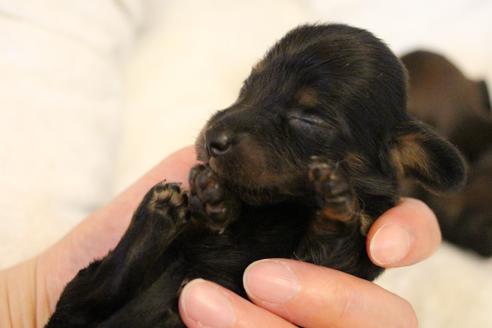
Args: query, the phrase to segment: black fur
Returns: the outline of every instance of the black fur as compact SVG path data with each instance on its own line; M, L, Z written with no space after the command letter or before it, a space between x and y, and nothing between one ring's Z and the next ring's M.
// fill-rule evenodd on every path
M395 204L399 198L399 179L403 176L414 177L428 187L441 191L459 188L464 183L464 165L458 152L424 125L413 120L406 113L406 75L401 63L383 43L367 31L343 25L310 25L296 28L279 41L253 69L234 104L214 115L204 128L196 143L198 157L204 163L194 168L190 175L190 191L182 191L178 186L162 183L153 188L140 205L127 232L115 250L79 273L67 286L47 327L183 327L177 309L177 299L183 283L198 277L214 281L243 296L242 275L247 265L258 259L276 257L294 258L337 269L372 281L382 270L370 262L366 252L366 233L373 220Z

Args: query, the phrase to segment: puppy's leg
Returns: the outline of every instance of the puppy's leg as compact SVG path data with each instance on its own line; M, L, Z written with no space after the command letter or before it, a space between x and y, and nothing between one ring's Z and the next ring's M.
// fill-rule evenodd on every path
M374 279L380 270L371 263L367 255L365 247L365 236L371 220L360 211L356 195L342 169L336 163L315 158L309 169L309 178L315 193L318 208L311 221L306 234L295 252L295 257L302 260L337 269L368 279Z
M100 261L93 264L79 273L66 287L57 305L56 310L47 327L85 327L100 321L104 319L126 303L140 289L151 284L163 272L159 259L169 244L173 240L188 217L187 202L187 195L181 192L180 187L176 184L159 183L149 191L135 213L128 229L116 248Z
M189 206L192 218L204 224L210 229L219 233L223 232L229 224L236 220L239 214L240 206L240 201L221 184L216 174L207 166L199 164L192 168L189 179L190 192Z
M179 311L177 306L179 294L183 286L190 280L196 277L212 278L215 274L208 272L209 276L203 276L195 270L190 271L190 259L184 260L192 252L186 247L189 242L197 242L197 239L187 239L186 232L169 247L163 262L167 263L160 276L151 285L144 289L103 323L98 326L103 328L114 328L123 326L148 328L153 327L179 328L184 327L179 315ZM239 212L239 201L224 188L216 175L206 165L198 165L191 169L189 180L190 189L189 198L189 206L191 222L187 227L193 231L196 227L221 233L226 229L229 224L236 220ZM222 280L227 273L220 269L218 274Z
M109 318L97 326L99 328L113 328L128 327L151 328L161 327L166 328L183 328L185 327L179 315L178 304L178 290L186 270L186 265L181 257L177 254L167 259L169 263L159 278L152 283L147 289L141 291L121 308L110 316Z

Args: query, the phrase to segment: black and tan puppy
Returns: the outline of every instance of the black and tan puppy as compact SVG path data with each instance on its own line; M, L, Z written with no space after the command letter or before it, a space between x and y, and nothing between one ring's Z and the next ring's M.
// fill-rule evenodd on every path
M436 213L444 236L448 240L463 247L471 249L484 256L492 256L492 122L490 98L485 81L470 80L453 64L443 56L432 52L420 50L404 55L402 60L408 70L409 80L408 110L412 114L434 127L440 135L446 138L456 145L466 158L469 168L469 177L467 185L461 192L450 195L435 195L417 186L412 186L409 194L422 199L430 205Z
M457 150L421 123L410 118L406 112L406 75L400 61L382 42L366 31L342 25L319 25L297 27L280 40L253 69L234 104L212 116L196 142L198 157L204 163L195 167L190 174L190 191L182 191L177 184L160 183L149 191L136 212L130 226L115 250L79 273L66 287L47 327L183 327L178 314L177 300L180 289L187 281L199 277L217 282L243 296L242 275L247 265L258 259L273 257L294 258L337 269L372 281L383 270L370 262L366 252L366 233L374 219L396 203L399 198L399 178L413 177L427 187L439 191L455 190L463 185L465 176L464 164Z

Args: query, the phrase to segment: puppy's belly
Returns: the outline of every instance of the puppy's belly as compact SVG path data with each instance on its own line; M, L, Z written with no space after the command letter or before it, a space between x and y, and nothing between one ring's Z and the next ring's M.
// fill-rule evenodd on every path
M185 271L183 278L188 281L197 278L201 278L213 281L241 295L246 295L242 286L242 275L247 266L257 260L268 258L291 258L307 228L310 219L306 215L310 211L302 211L291 208L290 214L288 208L277 211L267 210L251 211L247 208L237 222L233 224L222 234L213 233L204 227L195 227L183 232L169 247L168 252L172 253L177 252L183 256Z

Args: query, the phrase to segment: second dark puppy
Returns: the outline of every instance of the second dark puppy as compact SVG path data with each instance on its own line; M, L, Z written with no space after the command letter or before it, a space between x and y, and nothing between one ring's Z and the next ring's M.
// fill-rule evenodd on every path
M177 308L178 294L182 285L197 277L214 281L243 296L242 275L245 268L255 260L274 257L294 258L337 269L372 281L383 270L371 263L366 252L366 233L375 219L399 200L399 181L404 176L416 179L429 188L440 191L455 190L463 185L465 176L464 164L456 149L421 123L410 118L406 112L406 74L398 58L379 40L367 31L343 25L316 25L296 28L279 41L253 69L234 104L213 116L206 125L196 143L198 157L204 163L195 167L190 174L190 191L182 191L177 184L160 183L149 191L136 212L128 230L114 251L80 272L65 289L47 327L183 327Z
M462 247L473 250L483 256L492 256L492 122L490 98L485 81L476 81L468 79L456 66L443 56L429 51L420 50L404 55L402 60L408 71L410 80L409 89L408 109L410 113L434 127L440 135L451 141L464 155L469 167L469 177L468 182L461 192L450 195L436 195L414 185L406 192L425 201L436 212L444 238Z

